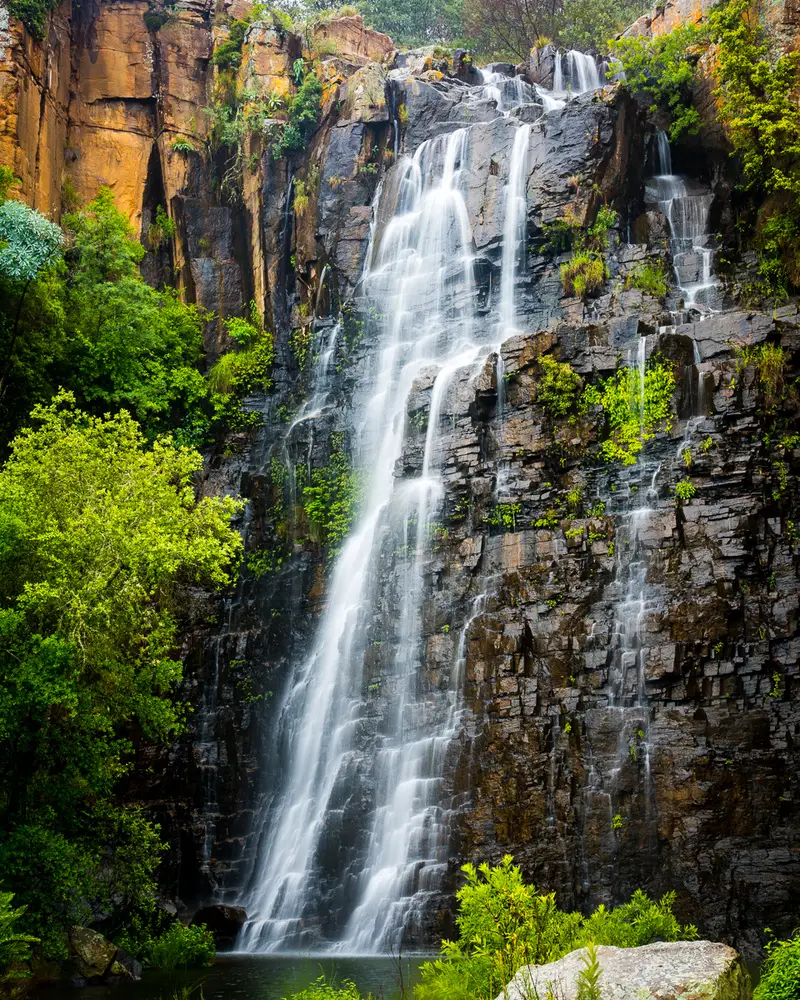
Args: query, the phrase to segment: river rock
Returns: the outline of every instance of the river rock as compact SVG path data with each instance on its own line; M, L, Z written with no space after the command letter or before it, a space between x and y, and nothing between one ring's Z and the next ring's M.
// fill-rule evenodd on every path
M117 952L117 947L97 932L89 928L78 926L71 927L69 938L70 954L81 977L88 980L103 977L111 965Z
M232 947L239 932L247 919L247 914L244 908L237 906L217 904L203 907L196 912L192 920L192 926L205 925L212 934L218 947Z
M735 950L723 944L706 941L658 943L636 948L598 946L597 955L602 971L598 985L604 1000L687 1000L692 997L707 1000L746 1000L751 996L749 975L741 958ZM579 974L586 969L586 949L578 949L558 960L541 966L528 966L521 969L499 996L497 1000L528 1000L552 995L560 1000L576 1000L578 993Z

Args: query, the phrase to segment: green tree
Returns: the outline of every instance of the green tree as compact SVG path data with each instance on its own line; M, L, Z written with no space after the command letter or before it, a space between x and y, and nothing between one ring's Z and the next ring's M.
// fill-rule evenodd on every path
M19 266L16 253L3 268L2 254L9 254L9 246L0 253L0 339L10 366L0 430L6 442L17 430L34 404L47 401L60 385L71 389L84 407L98 414L127 407L150 435L191 426L195 440L203 439L210 413L207 387L199 368L203 355L202 333L207 317L194 306L185 305L173 290L158 291L143 281L137 269L145 250L134 236L126 217L115 207L112 192L102 188L97 198L84 209L63 218L69 248L55 266L39 267L29 282L24 304L18 309ZM42 219L53 244L61 244L61 230ZM5 202L0 211L15 217L17 203Z
M0 374L0 401L3 396L20 328L20 320L25 299L32 282L56 261L60 255L63 244L63 235L60 228L40 214L19 201L5 200L0 206L0 277L16 299L16 307L13 312L13 320L9 325Z
M153 871L162 853L157 829L134 809L118 806L114 786L129 767L133 729L150 741L167 739L182 728L182 710L173 697L183 669L174 655L177 632L177 594L182 584L227 585L240 558L241 540L229 523L241 506L235 499L196 499L192 479L203 463L199 454L158 439L151 449L128 412L102 419L77 410L69 394L62 394L49 406L34 409L32 424L12 442L11 456L0 474L0 872L3 884L29 910L20 920L23 930L42 936L47 951L58 954L63 926L88 919L96 912L114 913L119 924L131 913L153 907Z

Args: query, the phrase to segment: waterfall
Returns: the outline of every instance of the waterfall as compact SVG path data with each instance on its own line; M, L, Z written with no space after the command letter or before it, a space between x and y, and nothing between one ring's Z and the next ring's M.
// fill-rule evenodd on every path
M555 54L552 89L548 89L541 85L536 85L534 89L538 98L542 103L545 113L563 108L567 101L580 95L601 88L604 84L605 71L593 56L576 50L569 50L564 56L559 49Z
M355 460L365 479L365 499L360 519L342 549L328 585L328 601L311 654L297 668L282 702L278 724L288 766L284 789L272 806L247 907L251 917L239 939L242 950L263 952L320 946L346 953L380 952L399 947L409 930L421 925L426 903L440 885L448 856L449 816L441 800L445 755L458 726L466 623L443 690L424 681L423 598L425 571L443 491L441 461L443 422L449 389L460 370L477 371L496 347L492 329L487 340L476 320L471 231L462 189L462 176L469 159L469 130L461 129L427 141L399 164L397 211L380 234L374 224L362 284L366 308L380 315L371 376L354 402ZM516 134L506 189L506 246L502 279L505 326L513 326L515 280L524 232L525 163L530 127L521 125ZM380 683L387 707L375 718L365 694L364 660L382 595L376 578L395 552L394 654ZM396 481L394 471L404 447L407 399L414 384L433 372L421 475ZM321 932L319 880L331 871L348 892L339 926ZM366 781L371 800L359 819L361 833L349 839L349 855L338 841ZM376 727L377 741L368 757L361 750L365 731ZM311 401L297 419L309 419L324 397ZM335 342L332 334L318 364L324 366Z
M500 300L501 337L507 337L514 331L516 320L516 300L515 289L519 265L525 258L527 225L526 210L527 158L531 128L530 124L523 124L518 129L515 136L506 191Z
M567 75L568 87L573 94L581 94L591 90L599 89L602 85L596 59L590 55L576 50L570 50L567 54Z
M533 103L536 97L536 90L520 76L511 77L501 73L484 70L480 70L483 87L483 95L485 99L495 101L500 112L507 116L513 108Z
M673 174L671 152L666 134L660 130L656 134L656 156L658 173L653 179L655 186L655 198L667 219L673 242L673 262L677 284L681 290L687 307L699 304L707 307L713 304L717 283L713 274L713 250L707 246L709 235L709 219L713 194L684 176Z

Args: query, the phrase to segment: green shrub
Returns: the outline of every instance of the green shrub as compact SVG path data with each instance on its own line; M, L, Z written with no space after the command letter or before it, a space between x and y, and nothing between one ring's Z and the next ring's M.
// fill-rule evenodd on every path
M650 112L662 111L669 115L671 122L669 134L673 141L685 134L696 134L701 122L699 114L691 103L691 93L696 65L703 50L704 36L702 29L690 23L655 37L639 36L616 39L611 45L611 52L622 64L626 77L624 85L631 93L645 95L651 102Z
M293 993L284 1000L370 1000L372 994L362 997L354 983L346 980L338 987L329 983L323 975L314 982L301 991Z
M800 994L800 931L796 931L793 937L787 940L772 940L766 945L767 957L761 969L759 982L753 994L753 1000L795 1000Z
M225 328L235 345L234 349L222 355L208 373L208 383L212 393L211 400L214 410L211 427L220 430L240 430L259 425L263 420L260 413L243 409L243 402L253 394L268 392L272 387L272 370L275 353L273 335L263 328L255 303L251 301L250 318L232 317L226 321Z
M355 518L362 499L363 489L361 480L351 467L350 461L343 448L342 435L334 434L331 438L331 455L327 465L312 470L310 482L302 490L302 503L313 540L327 546L330 554L335 553L346 537Z
M287 121L283 128L280 136L273 145L273 154L277 160L289 154L304 149L308 139L319 123L321 108L322 84L313 69L306 69L300 60L296 61L302 65L296 68L296 75L300 78L298 90L289 105Z
M156 250L175 237L176 233L176 226L174 220L170 219L160 204L156 209L153 222L150 225L148 231L148 241L152 249Z
M175 15L163 10L151 10L146 11L143 15L143 19L148 30L154 32L158 31L167 24L175 20Z
M633 465L644 444L653 438L658 429L669 431L671 424L671 403L675 385L674 370L667 362L651 359L645 371L643 400L639 371L626 367L620 368L616 374L599 385L589 385L584 390L581 404L583 409L598 405L604 410L611 433L602 443L602 453L607 461L620 461L625 465Z
M144 964L152 968L168 969L211 966L215 961L215 945L213 936L205 925L195 926L187 926L175 921L162 935L148 944L143 954Z
M696 492L696 488L690 479L686 478L677 482L675 488L676 504L681 505L689 502L694 496Z
M484 522L493 527L501 527L511 529L515 529L517 520L521 512L521 505L517 503L513 504L506 503L502 503L494 506L491 511L484 516Z
M520 870L507 855L498 867L463 865L466 882L457 893L459 940L443 941L441 958L421 966L421 981L414 990L418 1000L494 1000L522 965L547 963L591 942L631 948L660 939L671 941L696 938L697 932L693 925L681 926L673 915L674 895L670 893L659 902L652 901L641 891L636 892L629 903L611 910L600 907L589 917L563 911L556 906L554 894L541 894L523 880Z
M787 361L783 347L769 343L764 343L752 346L743 346L736 349L737 359L737 370L741 371L750 366L754 367L757 373L759 389L767 411L774 411L783 398L785 385L785 372Z
M608 274L607 267L601 255L591 251L579 251L573 255L569 262L561 265L560 272L562 284L565 294L585 298L600 291Z
M48 15L57 5L57 0L8 0L8 9L11 16L21 20L34 39L41 41L44 37Z
M626 287L632 287L658 298L662 298L666 295L669 277L666 268L661 261L641 263L626 278Z
M546 410L552 417L563 417L575 406L580 396L582 380L569 363L558 362L552 355L544 354L538 360L540 375L536 382L535 395L536 402Z
M19 933L14 926L20 919L26 910L25 906L12 908L13 894L0 891L0 984L16 976L8 970L11 965L25 962L30 958L31 944L38 943L39 939L33 936Z
M246 33L250 25L249 20L234 20L230 25L228 37L215 47L211 60L212 64L223 70L238 69L241 65L243 44Z
M191 153L196 151L194 145L187 139L183 137L177 137L171 144L171 149L176 152L183 153Z

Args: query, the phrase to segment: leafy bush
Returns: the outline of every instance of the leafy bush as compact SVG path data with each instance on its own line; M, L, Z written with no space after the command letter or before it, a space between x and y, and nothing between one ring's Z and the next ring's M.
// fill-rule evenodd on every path
M39 939L29 935L19 933L14 926L20 919L25 911L25 907L12 908L13 894L0 891L0 984L14 977L14 973L9 971L9 967L16 963L26 962L30 956L30 944L38 943Z
M666 295L669 277L663 262L657 261L655 262L647 262L639 265L626 277L626 287L632 287L658 298L662 298Z
M669 430L671 426L671 403L675 385L674 371L668 363L652 358L645 372L643 391L638 370L622 367L616 374L598 386L590 385L585 388L582 398L582 407L601 406L608 420L610 434L602 444L602 453L607 461L620 461L625 465L633 465L644 444L653 438L657 429Z
M753 995L753 1000L795 1000L800 994L800 931L796 931L793 937L787 940L772 940L766 945L767 957L761 969L760 978Z
M757 198L772 196L762 209L754 243L760 254L759 274L766 293L783 296L800 281L800 209L797 204L800 193L800 110L795 97L800 79L800 52L791 51L776 57L757 14L748 0L728 0L714 7L708 17L711 40L716 44L714 73L719 85L715 92L719 118L741 164L744 188Z
M696 488L689 478L680 480L676 483L675 490L676 501L678 505L682 505L690 501L694 496L696 492Z
M535 396L536 402L546 410L552 417L563 417L574 407L579 397L582 382L581 378L568 363L558 362L552 355L546 354L537 359L541 374L536 383Z
M225 328L235 345L234 349L221 356L208 375L208 379L213 407L212 428L223 430L240 430L261 424L262 418L258 412L243 410L243 403L250 395L269 391L272 386L272 369L275 354L273 336L269 331L264 330L254 302L251 302L249 319L234 317L226 321Z
M10 15L22 21L34 39L43 40L48 15L57 5L57 0L9 0L7 5Z
M174 139L171 145L171 149L176 152L183 153L191 153L196 151L194 145L187 139L183 137L179 137Z
M117 805L114 787L130 766L132 748L128 735L133 726L149 741L169 740L182 728L183 710L172 698L183 669L173 653L176 642L176 587L179 581L199 581L216 588L228 584L241 554L241 540L229 522L242 506L232 498L196 500L192 481L203 460L200 455L164 439L149 449L137 424L127 412L108 418L92 417L76 409L70 396L62 394L49 406L34 409L29 427L13 441L11 456L0 473L0 863L4 884L28 909L18 920L22 931L41 937L46 954L61 955L64 926L88 921L96 911L112 914L111 923L153 906L153 873L163 852L157 828L134 809Z
M608 274L607 266L602 256L594 251L583 250L574 254L568 263L562 264L560 270L561 281L565 294L569 295L573 294L581 298L585 298L600 291Z
M362 484L356 473L352 470L348 456L344 451L341 435L332 435L332 452L328 464L312 470L310 483L303 488L302 503L314 540L327 545L330 552L335 552L344 540L354 520L362 498Z
M321 108L322 84L313 69L306 70L303 66L302 70L298 69L298 77L302 73L297 92L289 104L287 121L280 136L273 145L273 154L277 160L289 154L304 149L308 139L319 123Z
M211 966L214 962L216 950L213 936L205 925L195 926L187 926L175 921L161 936L149 943L142 956L145 964L152 968L169 969Z
M339 988L329 983L323 975L314 982L299 992L292 993L287 1000L370 1000L371 994L363 998L354 983L345 980Z
M754 367L757 373L759 389L767 411L773 411L783 399L785 383L785 372L787 361L783 347L769 343L763 343L752 346L747 345L737 348L737 370L741 371L750 366Z
M609 911L601 906L589 917L563 911L556 906L554 894L539 894L535 887L524 882L519 869L507 855L498 867L463 865L466 882L457 893L459 940L442 942L442 957L421 967L422 982L414 989L418 1000L493 1000L522 965L547 963L591 942L632 948L661 938L668 941L697 938L694 926L681 926L673 915L674 895L669 894L659 902L652 901L642 891L637 891L629 903Z
M236 69L241 66L243 45L246 33L250 25L249 20L234 20L230 25L228 37L215 47L211 60L212 64L223 70Z
M164 210L162 206L158 205L156 209L154 220L150 225L148 231L148 241L153 249L158 249L165 243L174 238L176 233L176 226L174 220L170 219Z
M618 39L611 44L611 52L621 63L625 72L625 87L634 94L641 94L650 99L652 113L660 110L669 115L671 120L669 135L673 141L685 134L696 134L701 123L699 114L691 103L691 92L696 64L703 50L704 35L701 29L692 24L686 24L662 35L653 37L637 36Z

